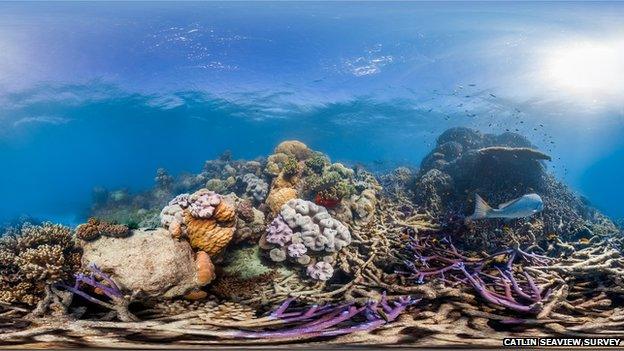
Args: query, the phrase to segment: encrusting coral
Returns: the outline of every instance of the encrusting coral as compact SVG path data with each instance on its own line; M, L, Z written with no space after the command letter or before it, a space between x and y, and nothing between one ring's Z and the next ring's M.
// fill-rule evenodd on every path
M88 222L80 225L76 227L76 236L80 239L88 241L94 240L100 237L101 235L113 237L122 237L126 236L130 234L130 230L127 225L117 224L112 224L92 217L88 219Z
M81 252L75 245L72 231L66 227L50 223L44 223L40 225L34 225L27 223L18 228L10 228L0 239L0 302L9 303L22 303L28 305L36 305L35 314L43 314L52 303L56 308L67 309L67 303L62 295L53 286L65 280L71 280L73 273L79 269Z

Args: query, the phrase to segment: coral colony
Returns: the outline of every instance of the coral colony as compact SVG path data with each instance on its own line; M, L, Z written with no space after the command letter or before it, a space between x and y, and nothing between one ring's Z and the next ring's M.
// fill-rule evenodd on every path
M28 224L8 229L0 240L0 345L96 346L127 345L153 347L163 342L172 345L263 345L297 341L361 344L395 344L421 346L499 345L493 339L563 335L581 337L624 336L624 266L622 230L546 171L549 156L538 150L525 138L512 132L496 135L455 127L443 133L418 170L402 167L390 173L374 175L364 169L331 162L330 158L298 141L282 141L268 157L254 160L234 160L230 153L206 162L201 173L173 176L158 168L153 189L141 193L95 189L89 220L73 229L50 223ZM543 201L543 210L522 218L465 220L474 210L476 193L493 205L536 193Z

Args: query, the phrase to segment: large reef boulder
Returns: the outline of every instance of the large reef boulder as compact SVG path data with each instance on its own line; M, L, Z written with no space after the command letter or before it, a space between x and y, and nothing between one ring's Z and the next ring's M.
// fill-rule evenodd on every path
M546 171L546 163L551 157L538 150L524 137L515 133L487 134L466 128L451 128L439 136L436 147L422 160L413 193L416 204L433 216L451 232L458 234L460 243L476 250L494 250L511 245L540 243L545 247L552 245L553 240L577 239L612 231L614 225ZM529 193L537 193L542 197L545 207L543 212L532 217L508 221L493 219L476 221L466 229L461 219L473 212L475 195L479 193L492 207Z
M210 282L214 277L214 267L206 254L198 254L197 261L190 245L186 242L173 239L167 230L160 228L155 230L134 230L129 237L116 237L102 236L93 241L86 241L82 243L83 252L82 261L84 266L94 264L106 273L110 275L123 290L150 298L172 298L185 295L200 288Z

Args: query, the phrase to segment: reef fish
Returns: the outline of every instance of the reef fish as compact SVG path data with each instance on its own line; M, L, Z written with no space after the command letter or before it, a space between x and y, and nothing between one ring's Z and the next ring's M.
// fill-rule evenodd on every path
M495 218L516 219L530 216L540 212L545 208L541 197L537 194L531 193L502 204L501 203L497 209L490 207L478 194L475 194L475 209L473 214L465 219L469 221L478 219Z

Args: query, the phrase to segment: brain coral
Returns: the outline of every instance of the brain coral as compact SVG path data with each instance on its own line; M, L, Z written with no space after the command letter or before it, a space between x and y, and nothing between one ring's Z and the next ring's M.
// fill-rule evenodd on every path
M305 160L313 156L313 151L307 147L304 143L296 140L288 140L290 141L285 141L279 144L274 151L276 155L281 153L293 156L298 160Z
M290 200L297 198L297 191L293 188L289 188L272 189L266 201L272 213L278 213L283 205Z

